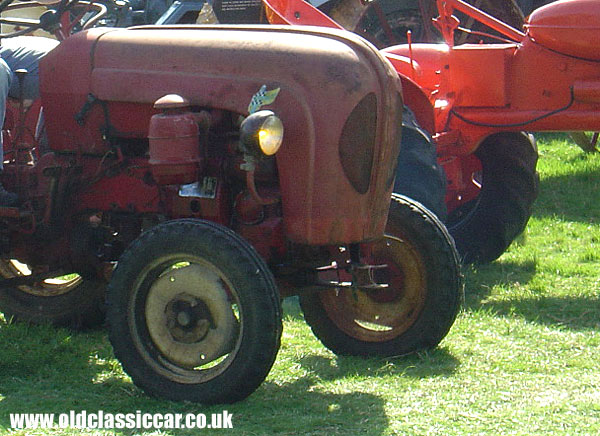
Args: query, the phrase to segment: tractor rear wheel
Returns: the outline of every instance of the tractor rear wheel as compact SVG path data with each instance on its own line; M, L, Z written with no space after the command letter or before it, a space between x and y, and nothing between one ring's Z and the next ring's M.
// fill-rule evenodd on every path
M445 202L446 186L446 175L444 170L437 160L436 148L427 132L419 126L411 110L405 107L403 112L401 144L394 187L394 193L408 197L420 203L436 215L441 221L445 221L447 217L447 207Z
M334 289L301 295L300 302L306 320L313 332L327 348L340 355L381 356L398 356L434 347L444 338L454 321L460 307L463 289L458 257L451 239L441 222L429 211L406 197L393 195L385 238L376 243L363 247L368 263L384 265L388 268L373 270L376 283L387 283L389 288L376 290L346 289Z
M229 229L206 221L185 219L168 222L150 229L133 242L120 259L108 288L108 309L109 335L116 356L135 384L149 394L177 401L185 400L209 404L239 401L251 394L264 380L273 364L279 348L282 328L280 298L272 274L251 245Z
M508 132L494 135L486 139L475 153L481 164L481 173L473 176L474 182L481 185L479 196L451 212L446 224L455 241L463 262L470 263L489 263L503 254L515 238L523 232L532 212L532 206L538 194L539 178L536 171L538 157L537 150L531 139L524 133Z
M104 303L106 284L103 280L85 279L77 274L72 274L36 282L31 285L23 285L0 288L0 309L7 321L21 321L38 324L49 323L54 325L78 329L98 326L104 321L105 315ZM32 273L28 266L13 259L0 260L0 275L5 279L27 276Z
M366 38L379 48L407 43L407 31L411 30L413 42L441 42L441 36L433 24L432 19L438 16L435 0L420 0L412 2L397 2L382 0L377 0L370 2L364 2L357 0L341 0L330 10L329 15L346 29L353 31ZM468 0L469 3L509 25L517 29L521 29L524 21L524 15L514 0ZM461 27L475 32L496 33L482 24L457 12L461 22ZM455 44L462 44L468 42L477 43L482 39L486 42L497 42L498 40L464 32L456 31Z

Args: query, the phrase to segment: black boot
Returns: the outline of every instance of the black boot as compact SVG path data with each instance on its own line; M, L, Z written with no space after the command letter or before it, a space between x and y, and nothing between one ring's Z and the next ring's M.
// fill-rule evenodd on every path
M19 197L16 193L9 192L4 188L2 184L0 184L0 207L14 207L18 206L20 202Z

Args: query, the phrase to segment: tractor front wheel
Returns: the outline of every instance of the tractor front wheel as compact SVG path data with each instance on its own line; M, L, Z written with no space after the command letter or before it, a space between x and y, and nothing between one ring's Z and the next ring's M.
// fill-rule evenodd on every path
M388 284L387 288L375 290L347 289L335 289L302 295L300 301L306 322L311 326L313 332L327 348L340 355L381 356L397 356L435 347L446 335L454 321L460 307L463 290L458 257L451 239L441 222L429 211L406 197L394 195L392 199L385 238L362 249L369 263L388 266L374 271L374 282Z
M116 356L135 384L151 395L178 401L185 400L208 404L238 402L251 394L264 380L273 364L279 348L282 329L280 299L273 277L264 262L250 245L238 235L223 226L200 220L176 220L157 226L141 235L122 255L108 288L108 318L111 342Z

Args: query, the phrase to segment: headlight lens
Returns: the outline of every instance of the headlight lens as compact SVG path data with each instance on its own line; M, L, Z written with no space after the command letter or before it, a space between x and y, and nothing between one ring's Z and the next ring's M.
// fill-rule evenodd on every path
M271 111L263 110L249 115L242 123L240 129L240 145L243 152L253 155L257 157L264 156L272 156L278 151L282 143L284 130L281 120Z
M268 156L274 155L279 149L282 143L283 137L283 125L280 119L274 115L266 118L258 133L258 139L260 148L263 153Z

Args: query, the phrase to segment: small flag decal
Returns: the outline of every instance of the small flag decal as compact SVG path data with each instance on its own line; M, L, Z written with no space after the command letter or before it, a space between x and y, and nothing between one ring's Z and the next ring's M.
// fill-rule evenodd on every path
M260 89L251 99L248 109L249 114L259 111L262 106L270 104L274 102L281 88L276 88L272 90L267 91L266 85L262 85Z

